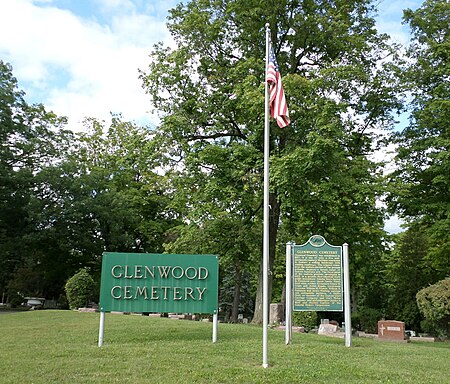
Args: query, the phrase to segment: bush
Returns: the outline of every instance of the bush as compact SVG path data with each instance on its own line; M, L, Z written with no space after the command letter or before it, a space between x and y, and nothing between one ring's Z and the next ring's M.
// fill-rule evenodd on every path
M318 317L317 312L313 311L302 311L298 312L293 312L292 319L292 323L296 326L300 326L304 327L306 331L308 331L312 329L318 325Z
M8 303L12 308L16 308L21 306L21 305L24 301L24 297L14 289L9 289L7 292L7 298Z
M435 334L438 336L450 336L450 277L449 277L419 291L416 296L418 308L427 321L428 327L429 329L433 329Z
M65 286L66 294L70 309L75 309L86 306L91 298L92 298L95 284L94 281L85 268L82 269L68 280Z

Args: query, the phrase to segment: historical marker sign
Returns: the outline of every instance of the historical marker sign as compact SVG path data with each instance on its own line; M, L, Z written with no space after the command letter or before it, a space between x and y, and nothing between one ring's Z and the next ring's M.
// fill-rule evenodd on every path
M121 253L107 252L103 254L100 299L100 311L105 312L113 311L130 312L162 312L185 313L216 313L218 305L218 257L214 255L192 255Z
M343 284L342 261L342 247L329 245L322 236L315 235L310 238L306 244L297 246L293 246L293 307L294 311L343 311Z

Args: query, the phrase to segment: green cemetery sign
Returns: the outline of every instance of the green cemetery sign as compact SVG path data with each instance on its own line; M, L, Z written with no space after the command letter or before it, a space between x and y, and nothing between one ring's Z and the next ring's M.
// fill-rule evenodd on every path
M293 307L294 311L343 311L343 295L342 252L342 247L329 245L322 236L313 235L306 244L298 246L293 246Z
M216 313L218 305L218 257L214 255L193 255L122 253L107 252L103 254L100 296L100 311L105 312L113 311L130 312Z

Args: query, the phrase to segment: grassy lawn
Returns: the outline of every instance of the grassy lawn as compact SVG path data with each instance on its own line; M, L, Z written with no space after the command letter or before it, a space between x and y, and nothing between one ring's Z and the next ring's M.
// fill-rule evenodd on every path
M402 344L353 337L353 347L346 348L342 339L333 338L311 334L293 334L293 345L284 346L284 331L269 330L269 369L262 368L262 331L260 327L245 325L219 324L217 344L211 343L212 323L206 323L131 315L106 314L104 344L102 348L98 347L99 314L44 310L0 315L0 383L218 383L437 383L450 383L450 343L414 343Z

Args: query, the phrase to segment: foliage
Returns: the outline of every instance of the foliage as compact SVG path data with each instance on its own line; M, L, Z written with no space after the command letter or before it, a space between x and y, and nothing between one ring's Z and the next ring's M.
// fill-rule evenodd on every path
M294 312L292 315L292 321L293 325L297 326L301 326L305 328L306 332L312 329L318 325L319 319L317 312L313 311L301 311L299 312Z
M443 336L450 337L450 277L440 281L435 284L421 290L417 294L417 304L421 312L424 316L433 326L433 328Z
M44 272L40 269L34 266L23 266L18 268L8 283L7 288L8 301L13 307L22 304L25 296L39 297L43 296L44 288Z
M238 319L236 315L242 314L247 319L252 318L254 306L253 298L254 296L254 292L252 292L251 277L250 269L243 269L241 265L230 265L222 259L222 264L219 285L219 304L220 312L224 317L225 321L236 323ZM233 262L240 263L239 259L237 259ZM235 302L238 297L239 301Z
M154 173L155 164L152 160L152 149L148 131L114 117L110 128L105 128L102 123L92 119L86 120L86 132L81 134L65 162L59 167L49 169L42 176L42 187L36 201L42 208L42 213L36 218L37 226L43 221L54 220L55 212L64 212L60 220L55 220L50 228L53 232L59 226L59 234L66 226L71 233L73 252L91 261L104 250L113 251L161 251L164 233L168 228L172 219L171 213L165 209L169 198L166 192L163 178ZM66 183L59 181L62 177L68 178Z
M383 210L376 206L376 200L382 191L379 165L369 159L377 140L375 129L388 127L392 123L391 109L399 107L394 72L395 50L386 44L387 38L376 33L370 1L348 1L211 1L197 0L178 6L170 12L168 26L177 45L173 50L160 45L155 46L148 70L141 74L144 86L161 115L161 123L155 138L160 147L161 161L170 171L168 175L177 189L174 203L182 212L187 228L178 232L177 247L183 243L187 252L194 245L188 240L196 230L198 239L212 221L222 223L214 227L228 232L216 232L217 236L232 238L248 231L252 256L260 253L262 217L264 90L264 48L263 39L266 21L270 24L272 38L290 107L292 124L282 131L271 123L271 163L269 269L273 271L279 230L291 239L303 243L311 234L320 233L333 243L347 242L353 245L352 278L359 291L368 285L371 268L381 256L383 232ZM255 302L255 322L261 321L262 286L260 277ZM230 261L244 257L237 246L229 249ZM269 277L269 297L272 289L272 273Z
M86 307L88 303L93 297L93 292L95 285L94 281L87 270L88 269L83 268L69 279L68 280L65 286L65 290L70 309L77 309L81 307Z
M395 245L390 252L386 252L383 258L383 290L386 298L386 302L384 308L386 317L390 319L400 319L405 322L408 327L415 330L419 330L422 317L416 303L416 295L418 291L435 281L435 276L433 265L427 256L429 247L427 236L421 228L412 226L402 233L395 235L393 239Z
M448 80L450 75L450 3L445 0L427 0L416 11L406 10L404 20L411 26L413 38L407 52L408 60L404 69L403 83L411 98L411 118L408 126L402 131L393 135L393 139L398 145L396 160L396 171L390 176L390 207L408 222L413 224L427 236L428 244L427 257L429 266L433 269L435 281L445 278L450 272L450 223L449 210L450 170L450 143L448 122L450 118L450 84Z
M24 93L18 89L17 80L13 77L11 66L0 60L0 290L4 292L11 278L17 275L18 269L26 265L33 269L38 266L38 260L30 261L30 254L41 252L35 250L30 237L34 230L29 224L29 206L35 187L35 175L47 166L58 162L58 153L65 150L71 133L63 130L65 119L45 110L44 106L39 104L29 105L24 99Z
M380 310L372 308L367 307L363 307L356 312L352 313L352 327L356 329L361 330L367 333L374 334L378 334L378 321L382 319L383 315Z
M34 190L28 205L28 222L32 232L27 238L33 250L33 259L45 273L46 285L44 291L47 297L58 298L67 279L83 266L90 267L94 278L99 281L102 251L143 252L161 252L167 229L177 223L174 212L166 207L171 195L166 191L169 187L162 176L157 175L153 169L158 166L152 159L153 152L149 130L121 120L119 116L114 116L110 128L92 118L86 121L86 131L74 137L70 148L61 154L61 160L56 164L45 167L34 176Z

